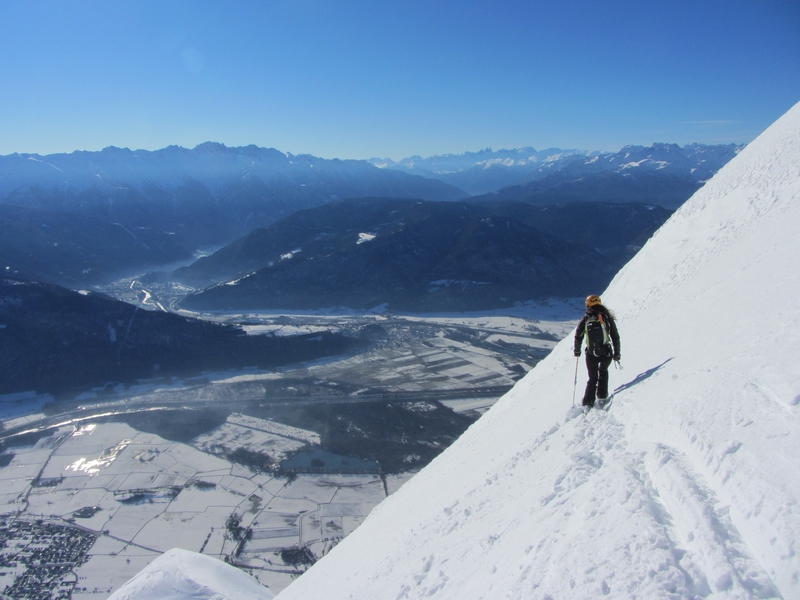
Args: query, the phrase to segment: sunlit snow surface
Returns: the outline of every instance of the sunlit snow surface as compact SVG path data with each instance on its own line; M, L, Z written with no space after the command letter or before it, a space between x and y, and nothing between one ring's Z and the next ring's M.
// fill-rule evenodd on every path
M89 459L85 457L80 458L74 462L65 466L65 471L69 470L77 472L83 472L91 476L99 474L104 468L109 466L116 459L118 454L128 446L132 440L126 438L118 444L108 449L104 450L97 459ZM84 435L94 430L95 425L90 425L85 428L80 428L73 433L73 436L77 436Z
M612 371L613 404L608 412L592 411L585 417L571 408L576 363L568 338L448 450L376 509L359 529L278 596L280 600L388 598L485 599L524 598L800 598L800 557L795 546L800 537L800 374L797 300L800 251L800 108L798 104L732 161L674 215L612 283L602 299L618 314L624 371ZM581 365L579 388L586 379Z
M247 574L219 560L185 550L173 549L160 556L126 584L110 596L109 600L177 600L190 598L194 600L270 600L274 597L272 593Z

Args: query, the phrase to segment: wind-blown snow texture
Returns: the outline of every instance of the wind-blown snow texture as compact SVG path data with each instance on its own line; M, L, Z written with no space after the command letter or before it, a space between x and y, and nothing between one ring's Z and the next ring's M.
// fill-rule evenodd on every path
M111 600L272 600L274 595L249 575L221 561L201 554L179 549L172 549L159 557L108 598Z
M574 359L569 338L442 455L376 509L359 529L278 596L279 600L392 599L434 597L438 599L599 598L800 598L800 557L795 546L800 537L800 341L797 297L800 290L800 103L734 159L684 205L615 279L604 295L604 302L618 314L625 371L612 371L612 388L617 390L610 412L592 411L586 418L571 411Z

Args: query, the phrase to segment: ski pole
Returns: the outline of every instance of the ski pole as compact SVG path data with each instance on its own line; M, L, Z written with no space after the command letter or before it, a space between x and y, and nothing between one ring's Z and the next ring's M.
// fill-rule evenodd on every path
M574 381L573 394L572 405L574 409L575 403L575 399L577 384L577 378L579 361L579 357L576 357L576 363Z

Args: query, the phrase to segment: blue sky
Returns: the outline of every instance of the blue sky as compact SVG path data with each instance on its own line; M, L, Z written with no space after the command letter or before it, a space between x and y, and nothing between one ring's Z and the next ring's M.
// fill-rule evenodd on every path
M575 1L328 0L188 1L2 0L0 8L0 154L69 152L114 146L153 150L172 144L191 147L208 140L234 146L251 144L330 158L402 157L528 146L616 150L627 144L749 142L800 99L800 4L797 0Z

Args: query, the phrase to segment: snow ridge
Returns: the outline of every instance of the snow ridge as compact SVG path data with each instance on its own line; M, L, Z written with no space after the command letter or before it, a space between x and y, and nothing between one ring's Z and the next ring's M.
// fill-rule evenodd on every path
M585 417L570 406L576 364L568 338L444 453L376 509L359 529L279 595L280 600L382 598L616 598L800 598L800 560L795 543L800 537L800 477L796 474L800 450L800 337L791 333L800 323L795 306L800 258L800 103L739 154L685 204L616 277L602 298L618 316L625 370L611 372L615 397L609 411L593 410Z
M197 553L173 548L159 557L109 597L109 600L182 600L189 598L196 600L272 600L274 595L249 575L219 560Z

